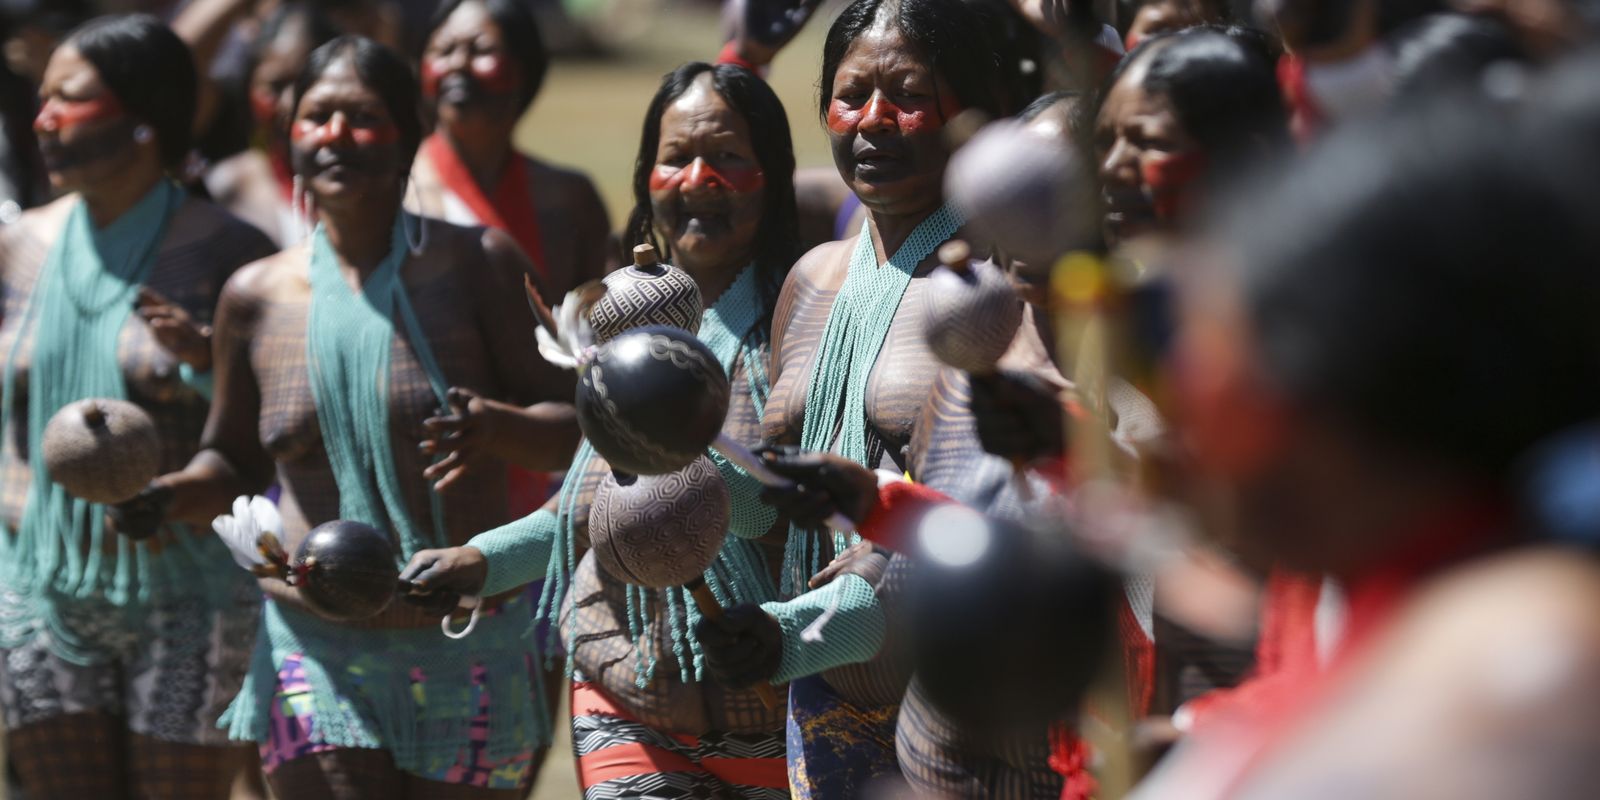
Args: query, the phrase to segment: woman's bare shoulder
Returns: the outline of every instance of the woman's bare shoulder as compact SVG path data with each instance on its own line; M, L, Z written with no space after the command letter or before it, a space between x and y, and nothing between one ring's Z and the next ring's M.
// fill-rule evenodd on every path
M849 255L855 244L854 238L823 243L815 246L801 256L789 273L788 280L792 282L798 279L815 286L824 286L832 283L847 271Z

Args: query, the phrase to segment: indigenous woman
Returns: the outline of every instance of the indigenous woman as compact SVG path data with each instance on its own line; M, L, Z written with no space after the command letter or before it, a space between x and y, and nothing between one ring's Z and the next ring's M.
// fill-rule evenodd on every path
M315 6L297 1L279 6L265 22L250 51L246 73L250 115L254 125L251 148L216 164L204 176L207 190L217 202L264 231L281 247L297 243L307 232L304 186L297 185L290 161L287 118L294 82L314 49L334 37L337 32Z
M1214 232L1211 256L1184 285L1176 383L1196 457L1229 496L1240 539L1249 555L1339 577L1349 600L1345 630L1326 675L1283 688L1255 724L1199 731L1158 768L1140 797L1368 797L1557 798L1583 795L1596 782L1599 747L1592 720L1600 654L1600 574L1591 555L1597 518L1594 419L1600 400L1593 196L1572 168L1592 163L1586 138L1571 137L1571 116L1550 136L1519 135L1498 110L1469 112L1453 106L1368 128L1336 133L1299 169L1246 196ZM1557 536L1579 536L1584 552L1556 545Z
M648 590L629 585L599 567L592 552L578 560L576 552L587 547L591 500L610 467L585 444L558 498L526 520L476 537L465 548L419 553L405 574L430 586L495 593L546 575L545 601L552 614L559 612L575 671L571 703L579 779L587 797L786 797L782 708L767 709L751 689L728 689L704 674L698 645L689 634L700 615L683 590ZM634 178L635 206L625 233L631 243L650 243L695 279L706 305L699 333L728 370L733 388L724 433L750 445L760 443L760 416L767 396L767 329L784 273L799 251L792 177L794 166L787 118L776 96L761 79L740 67L689 63L667 75L647 112ZM721 460L716 463L732 494L731 533L705 578L724 603L754 603L776 598L775 579L786 529L756 498L760 488L741 472Z
M272 251L263 235L208 203L188 198L167 176L188 150L197 83L190 52L170 30L148 16L102 17L74 31L51 56L41 87L42 108L34 124L51 182L64 197L25 215L0 235L0 272L4 295L0 340L3 367L0 464L0 698L8 759L30 797L222 797L247 754L229 746L214 722L244 677L260 600L247 576L229 569L226 549L206 528L160 522L161 492L149 492L113 512L68 494L48 476L40 448L44 426L60 408L87 398L119 398L140 405L156 424L162 465L169 470L185 463L198 447L212 364L208 321L224 283L236 268Z
M1123 258L1154 263L1167 260L1172 238L1184 234L1200 213L1197 203L1214 186L1242 171L1249 162L1286 148L1286 110L1275 86L1270 57L1258 35L1235 28L1203 27L1148 38L1116 71L1095 120L1095 145L1106 208L1103 230ZM1320 605L1325 618L1337 618L1337 588L1319 575L1274 569L1265 585L1256 660L1249 679L1232 691L1201 694L1205 689L1232 686L1246 669L1245 659L1235 649L1204 641L1159 618L1155 709L1165 714L1198 697L1178 718L1185 729L1220 713L1253 713L1278 682L1294 682L1319 669L1317 638L1334 636L1332 626L1314 624Z
M540 290L552 302L580 283L602 276L607 256L609 220L595 188L585 175L521 155L511 142L515 126L537 96L549 66L548 55L528 3L517 0L453 0L443 3L433 18L421 60L422 91L439 125L423 143L412 173L417 196L406 200L414 211L439 217L458 224L483 225L508 232L531 260Z
M957 0L857 0L835 21L826 39L821 80L821 110L840 174L870 213L855 239L819 246L796 263L780 297L773 328L773 392L764 423L768 441L836 452L857 463L904 472L904 453L939 365L922 341L920 296L939 245L956 235L962 220L942 202L942 180L948 155L942 141L942 125L962 109L975 108L997 116L998 69L975 12ZM807 579L849 545L846 536L796 530L788 540L780 584L789 601L763 604L761 614L733 613L725 624L702 624L699 631L708 662L735 685L791 681L788 745L791 790L799 797L853 797L873 776L895 772L895 711L906 687L907 674L898 660L867 664L883 646L887 627L875 586L884 575L885 558L870 552L840 568L831 584L805 593ZM827 612L820 640L800 633Z
M1209 186L1237 175L1248 161L1275 153L1286 145L1285 109L1274 84L1267 42L1261 34L1242 28L1203 27L1148 37L1113 72L1095 118L1093 136L1104 201L1104 234L1113 249L1145 236L1157 238L1180 232L1194 213L1193 203Z
M533 276L545 298L553 302L582 282L600 277L605 267L610 228L607 214L592 183L584 175L523 156L512 145L514 127L537 96L548 68L548 55L528 3L517 0L454 0L442 4L433 18L421 62L422 90L439 126L422 144L411 174L415 195L407 200L411 211L466 225L482 225L504 231L516 241L533 265ZM513 467L510 475L512 513L519 517L536 509L550 494L548 477Z
M292 553L311 527L336 519L355 520L390 532L401 558L505 521L505 460L540 469L560 468L577 442L569 406L535 403L542 398L570 397L571 386L533 353L533 320L520 294L526 260L505 234L420 219L400 211L407 171L421 136L416 83L404 60L368 39L341 36L316 50L295 86L290 118L293 167L316 204L318 225L308 242L243 269L224 289L218 313L216 395L202 450L183 471L157 479L174 494L170 515L198 523L226 510L236 496L263 490L274 478L282 488L283 545ZM513 596L484 598L485 615L470 638L453 642L441 636L438 613L399 602L361 623L339 623L314 615L296 589L272 578L262 580L268 599L249 677L226 718L233 737L259 742L270 785L279 797L522 797L536 748L546 742L548 719L536 704L537 654L524 635L530 615L525 601ZM437 483L424 476L429 452L444 452L423 425L455 387L506 400L469 436L482 438L490 463L446 455Z

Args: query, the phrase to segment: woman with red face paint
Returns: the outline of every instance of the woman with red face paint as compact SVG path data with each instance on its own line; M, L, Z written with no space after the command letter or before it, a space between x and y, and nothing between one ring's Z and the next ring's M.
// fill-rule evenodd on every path
M519 286L530 266L503 232L464 228L403 213L401 199L421 130L416 82L404 60L371 40L342 36L316 50L296 83L289 116L292 164L314 202L318 224L307 242L243 269L223 290L217 322L217 396L201 451L185 469L155 482L172 494L169 516L199 523L226 511L237 497L281 485L282 542L292 553L311 528L334 519L358 520L392 533L398 557L458 541L508 519L504 461L544 470L562 468L577 440L568 404L537 402L571 396L571 381L541 361L531 346L534 323ZM457 642L439 632L441 609L396 602L374 617L349 624L317 616L293 586L263 578L267 601L252 668L225 721L233 738L257 741L272 789L279 797L522 797L536 750L548 741L548 715L538 700L538 652L525 635L531 611L519 592L484 599L475 633ZM452 462L437 483L428 477L427 419L461 390L530 406L502 416L486 458Z
M530 7L519 0L454 0L442 4L433 17L421 60L422 93L438 122L436 131L425 139L412 169L412 194L406 201L411 211L466 225L481 225L506 232L516 241L533 265L532 275L543 296L553 302L578 285L603 275L610 236L608 215L592 183L582 174L521 155L511 142L515 125L536 97L548 69L548 56ZM462 412L439 419L435 445L468 456L481 444L479 437L452 434L492 426L498 407L473 396L461 397ZM538 508L550 494L549 478L513 467L510 474L512 513L519 517Z
M4 363L0 432L7 444L0 456L0 697L10 763L28 797L219 797L249 757L215 730L215 720L243 679L260 598L249 577L229 570L227 550L202 526L160 522L164 493L151 491L112 509L74 498L50 479L40 453L43 425L63 406L91 397L126 398L150 414L160 438L162 467L177 468L198 449L212 365L209 321L223 283L236 268L273 250L263 235L208 203L189 198L167 175L188 151L197 83L190 52L172 32L149 16L117 16L96 20L72 32L49 60L40 91L42 105L34 124L52 185L64 197L25 214L0 235L0 356Z
M1206 26L1148 38L1113 71L1096 116L1093 133L1104 202L1104 233L1112 249L1146 235L1179 231L1206 183L1226 179L1248 160L1270 156L1283 148L1287 137L1281 122L1284 112L1264 36L1248 29Z
M460 224L483 225L508 232L534 264L534 277L545 298L559 298L582 282L602 276L607 258L609 219L592 182L582 174L521 155L512 144L515 125L537 97L548 68L548 56L533 15L525 3L514 0L453 0L442 4L432 19L420 65L423 96L438 120L436 132L424 141L412 173L416 196L406 200L413 210Z
M1600 778L1600 744L1592 712L1600 692L1600 574L1593 557L1599 522L1596 413L1600 406L1600 334L1591 299L1598 290L1591 178L1592 128L1575 138L1570 114L1555 129L1528 135L1501 113L1453 96L1447 106L1333 134L1297 169L1243 193L1208 237L1205 257L1185 276L1175 368L1178 405L1197 459L1227 501L1243 553L1340 578L1349 602L1343 633L1325 671L1267 697L1262 716L1200 730L1168 757L1136 796L1140 798L1565 798L1586 796ZM1582 82L1592 88L1593 64L1583 64Z
M1199 213L1207 192L1256 161L1272 157L1288 147L1287 113L1275 82L1273 62L1260 34L1245 29L1204 26L1148 37L1114 72L1095 118L1094 145L1102 188L1104 234L1115 256L1146 266L1160 266ZM1208 688L1232 686L1250 669L1249 654L1234 646L1211 642L1158 618L1154 712L1170 713ZM1282 573L1268 581L1264 601L1263 630L1252 684L1300 669L1314 650L1311 612L1321 591L1320 577ZM1220 709L1222 703L1247 702L1256 690L1251 687L1227 700L1213 694L1189 710ZM1201 547L1201 564L1217 560ZM1181 679L1184 673L1203 676L1205 680ZM1157 608L1166 603L1158 587Z
M773 323L773 392L763 422L768 441L836 452L858 463L904 471L904 452L939 365L922 340L920 307L925 275L938 263L933 251L958 233L961 218L943 202L942 182L948 155L941 135L944 124L962 109L978 108L995 117L1013 110L997 105L1002 77L975 11L957 0L857 0L833 23L825 42L820 110L841 176L869 212L856 238L820 246L799 260L786 282ZM791 681L788 753L791 791L800 797L851 797L877 776L896 773L894 719L909 678L897 647L883 647L888 628L878 590L900 573L880 554L859 548L812 592L806 586L816 571L850 546L854 535L791 529L778 587L787 601L740 606L722 624L704 621L696 629L710 670L732 686Z
M766 708L753 690L726 688L708 676L690 632L700 615L682 589L651 590L629 585L601 568L592 554L583 556L571 574L565 557L550 555L587 545L592 497L610 466L586 447L558 497L524 521L476 537L466 548L419 553L405 572L430 585L471 593L496 591L542 577L551 588L550 621L559 616L573 668L573 740L579 742L578 775L587 797L786 797L782 708ZM724 432L753 446L761 441L761 412L767 396L767 333L783 275L799 252L788 119L776 95L761 79L740 67L690 63L668 74L647 112L633 182L636 204L625 232L630 244L648 243L695 278L706 304L698 333L728 371L734 388ZM776 514L757 500L758 485L736 468L713 457L730 489L732 513L722 550L704 576L715 593L738 602L772 600L787 527L776 524Z
M203 176L206 189L217 202L269 234L282 247L297 243L309 232L304 187L298 185L290 165L287 115L293 84L314 49L337 35L337 31L316 7L299 1L280 5L266 21L251 48L246 69L248 101L253 127L251 149L217 163Z

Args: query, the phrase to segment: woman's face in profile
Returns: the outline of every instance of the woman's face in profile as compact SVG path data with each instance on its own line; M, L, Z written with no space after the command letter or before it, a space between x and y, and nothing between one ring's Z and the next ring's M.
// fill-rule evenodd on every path
M134 129L137 123L125 110L118 98L104 83L97 69L73 47L69 45L60 48L53 54L45 71L39 94L41 104L34 126L43 160L53 188L62 191L74 191L90 183L114 182L135 150Z
M1104 203L1104 233L1113 244L1170 225L1181 208L1179 199L1204 159L1198 145L1182 125L1167 96L1144 89L1150 59L1148 55L1125 71L1107 94L1095 123L1094 140Z

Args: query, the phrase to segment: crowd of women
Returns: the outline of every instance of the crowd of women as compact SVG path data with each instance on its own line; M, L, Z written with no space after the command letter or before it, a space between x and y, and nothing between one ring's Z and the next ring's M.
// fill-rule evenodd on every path
M1587 797L1600 777L1600 313L1600 5L1580 0L1263 0L1250 7L1204 0L853 0L840 8L773 0L729 2L725 48L667 73L643 114L629 213L618 230L585 175L518 152L512 134L550 68L535 14L523 0L446 0L411 34L394 3L192 0L165 18L23 3L2 13L0 271L0 695L9 798L519 798L566 757L548 753L554 727L567 725L585 798ZM599 494L636 484L583 436L559 348L618 269L630 250L699 289L693 330L729 378L724 440L750 447L776 480L713 450L661 488L716 484L729 509L702 579L722 614L685 589L643 586L590 547ZM363 619L331 618L292 581L257 568L238 531L270 531L291 554L319 524L365 522L391 538L401 600ZM44 430L58 411L88 397L128 400L147 412L159 437L159 475L127 501L103 506L71 494L47 469ZM764 80L775 55L812 19L826 26L815 107L787 110ZM794 137L827 137L836 170L795 170ZM938 313L987 285L1002 299L953 322Z

